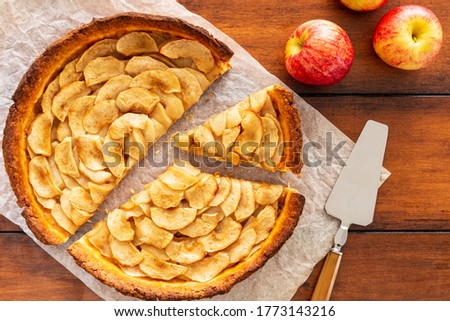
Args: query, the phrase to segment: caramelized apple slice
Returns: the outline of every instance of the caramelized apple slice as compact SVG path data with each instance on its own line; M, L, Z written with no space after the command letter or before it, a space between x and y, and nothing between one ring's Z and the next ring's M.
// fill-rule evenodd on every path
M197 211L195 208L183 208L179 207L171 209L165 209L157 207L153 207L151 210L151 217L155 224L167 230L178 230L184 228L195 220Z
M88 212L77 209L72 207L71 212L71 216L70 214L71 219L75 225L79 227L86 223L92 216L92 213L88 213Z
M105 220L103 220L98 222L94 225L93 229L86 234L86 236L91 244L100 251L100 253L104 256L111 258L112 256L110 245L109 243L110 233Z
M44 156L36 156L28 163L29 180L35 192L40 196L44 198L52 198L57 196L61 194L61 190L56 186L49 164L47 160Z
M120 178L122 177L125 170L125 161L123 153L123 139L119 140L115 140L107 135L105 138L104 143L102 147L102 151L103 151L102 155L104 163L115 177Z
M184 104L184 108L187 109L197 102L200 98L203 92L199 82L193 74L187 70L182 68L172 68L168 70L177 76L179 80L181 88L182 95L182 99Z
M188 266L187 271L183 274L190 279L199 282L206 282L210 280L216 276L229 265L230 262L228 254L220 252L212 256L205 258Z
M214 177L214 176L207 174L201 178L199 182L194 185L186 190L184 195L190 206L194 208L199 209L206 207L209 204L216 194L218 187L218 185Z
M52 116L52 110L51 112L52 106L52 102L55 95L60 91L59 80L59 76L58 76L48 85L42 96L41 102L41 106L44 114L46 114L50 116Z
M88 212L94 212L98 207L98 206L92 199L90 195L86 190L81 187L78 186L71 189L70 199L69 199L72 206L78 209Z
M75 59L67 64L64 68L59 75L59 86L62 87L76 81L80 80L82 73L76 71L76 65L79 59Z
M243 231L237 241L228 247L223 251L228 254L230 259L230 263L235 263L240 261L249 255L251 251L257 240L257 236L256 232L252 229L248 229Z
M196 65L199 70L206 73L210 71L214 68L214 59L209 49L204 46L196 41L184 39L175 40L168 42L160 49L160 53L172 59L183 58L191 58Z
M198 261L204 258L207 254L201 243L195 239L184 238L186 239L173 240L169 243L165 249L166 253L171 260L183 264L190 264Z
M242 118L239 109L238 110L237 106L233 106L225 111L224 113L226 118L226 128L232 128L237 126L241 124Z
M131 76L125 75L119 75L108 80L99 90L96 96L95 103L97 103L103 100L115 100L120 93L128 88L132 80Z
M128 62L125 68L125 72L134 77L143 72L147 70L165 70L169 68L167 65L160 61L149 56L133 56Z
M103 161L102 142L100 137L96 135L83 135L76 138L75 143L76 148L80 159L87 168L94 171L101 170L105 168Z
M148 34L144 32L133 32L126 34L120 38L117 42L116 47L117 51L125 56L133 56L153 52L158 52L158 47L154 39Z
M126 134L131 134L132 131L136 129L145 129L147 124L148 116L143 114L127 113L117 118L115 121L113 121L108 131L108 136L114 139L123 139Z
M59 171L63 174L68 175L75 178L80 176L80 175L76 161L74 157L72 145L72 137L66 137L63 141L56 146L54 156L55 163L57 164Z
M241 127L239 126L231 128L225 128L222 134L222 141L223 147L225 150L229 150L234 144L241 131Z
M51 214L58 224L60 226L65 230L71 234L74 234L78 228L64 213L61 208L60 204L56 203L54 207L51 211Z
M34 120L31 126L29 135L27 136L28 145L34 153L39 155L50 156L52 152L51 139L51 134L53 119L52 115L46 114L39 114Z
M67 116L69 109L71 105L76 99L90 94L91 90L86 85L84 81L76 81L62 88L54 97L52 101L52 106L51 110L54 116L62 122L64 122Z
M125 63L111 56L105 57L99 57L93 60L85 67L83 71L85 80L87 86L92 86L103 83L116 76L125 74Z
M137 248L129 241L122 241L115 239L113 236L110 241L111 252L113 256L121 265L126 266L135 266L139 264L143 260L143 256Z
M201 216L196 218L192 223L181 229L178 231L182 234L194 238L206 235L214 230L217 226L219 222L219 213L203 213Z
M239 148L236 150L242 155L247 155L255 150L259 145L262 139L263 135L263 128L261 119L258 115L251 111L247 111L244 116L241 123L242 130L240 134L237 138L237 140L239 143Z
M227 247L236 241L239 237L242 228L241 224L235 221L230 217L226 217L219 223L215 230L208 234L199 238L199 240L203 245L207 252L216 252L221 250Z
M185 110L182 100L175 95L175 94L158 91L157 94L159 97L161 103L164 107L165 110L170 119L174 121L179 119L183 114Z
M105 170L100 170L94 171L89 169L84 165L82 161L80 161L79 164L79 169L80 173L88 178L93 183L102 185L105 184L112 183L115 179L111 173Z
M132 227L130 222L126 220L125 211L120 209L116 209L109 213L107 217L107 224L108 228L113 236L117 239L121 241L129 241L133 240L134 236L134 230Z
M116 185L117 184L96 184L88 181L87 185L88 185L91 197L96 204L101 204L106 198ZM101 171L105 174L106 172ZM107 173L110 175L112 174Z
M231 190L230 192L223 202L219 205L222 210L226 216L228 216L234 212L235 212L238 206L241 196L241 185L239 181L235 179L231 179Z
M89 108L93 106L96 99L96 96L86 96L76 99L70 107L68 113L68 124L73 135L75 137L86 134L86 131L83 124L83 119L85 115Z
M197 79L200 85L202 90L205 91L209 87L210 83L210 82L205 76L203 73L197 70L190 68L184 68L188 71L194 75Z
M264 131L263 138L262 147L263 145L264 150L269 149L268 158L272 158L274 156L277 149L279 139L278 135L278 131L277 127L272 119L267 117L263 117L261 118ZM267 157L263 157L264 161Z
M83 119L83 124L86 131L91 134L95 134L99 133L102 128L109 125L120 116L120 111L116 105L115 100L105 100L97 103L89 108L86 112Z
M141 244L140 247L141 249L141 253L147 252L152 255L161 260L165 261L169 261L170 259L167 255L164 249L161 249L148 244Z
M227 177L216 177L216 181L218 182L218 190L215 196L211 201L208 206L219 206L227 197L230 194L231 190L231 179Z
M118 95L116 100L116 104L122 113L129 113L127 112L137 113L150 114L156 105L159 101L159 96L143 88L129 88Z
M136 235L139 240L146 244L152 245L160 249L164 248L171 242L173 238L173 234L169 232L164 229L157 226L150 218L146 217L140 217L134 219L136 228Z
M218 115L214 116L208 121L209 125L210 126L212 131L216 136L220 137L223 133L226 127L226 120L225 113L219 113Z
M248 221L244 227L243 232L248 231L246 230L252 229L256 232L257 238L255 244L259 243L266 239L270 232L273 228L275 224L276 218L276 210L272 206L268 205L262 210L260 211L256 217L252 216Z
M169 116L163 105L159 102L155 107L151 115L151 117L164 127L164 131L170 127L172 125L173 121Z
M160 90L166 93L170 93L181 92L181 88L180 83L177 77L172 73L168 71L164 70L147 70L136 76L131 82L130 87L137 87L144 88L150 90Z
M165 280L170 280L178 276L185 274L187 270L187 268L181 265L170 263L159 259L147 252L143 252L142 255L144 258L139 265L140 269L151 278Z
M263 183L256 191L255 196L256 202L262 205L268 205L273 203L277 201L280 197L283 192L283 186Z
M237 208L234 214L235 219L240 222L243 221L253 214L255 210L255 197L253 189L252 183L247 181L241 181L241 197Z
M159 176L159 179L165 184L175 190L183 191L195 184L199 181L198 177L190 174L189 172L180 167L176 166L170 166L164 173Z
M163 208L169 208L178 206L182 199L183 199L184 193L183 191L174 190L162 182L161 180L157 179L151 185L149 190L151 197L153 203L157 206Z
M97 42L85 51L79 59L76 65L76 72L82 72L87 65L93 60L98 57L114 55L116 52L116 46L117 40L113 39L106 39Z

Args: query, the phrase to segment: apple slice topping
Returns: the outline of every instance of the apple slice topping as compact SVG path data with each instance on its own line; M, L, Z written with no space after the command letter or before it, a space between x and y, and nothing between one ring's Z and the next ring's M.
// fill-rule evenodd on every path
M117 41L116 48L119 53L125 56L139 55L152 52L158 52L158 47L154 39L148 34L144 32L132 32L123 36Z
M168 57L173 59L182 58L191 58L196 65L199 70L206 73L210 71L214 68L214 59L209 49L208 49L197 41L188 40L184 39L175 40L168 42L160 49L160 53Z

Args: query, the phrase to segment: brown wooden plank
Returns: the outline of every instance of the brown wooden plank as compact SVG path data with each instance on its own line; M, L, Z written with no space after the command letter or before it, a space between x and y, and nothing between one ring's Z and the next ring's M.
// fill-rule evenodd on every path
M10 221L2 215L0 215L0 232L6 232L21 231L20 227Z
M389 234L351 234L344 249L344 254L331 299L336 300L450 300L450 267L449 263L450 233L425 233L403 234L391 233ZM1 233L0 238L0 248L2 252L0 259L0 300L95 300L99 298L81 282L22 233ZM309 300L320 270L320 262L305 285L293 297L297 300Z
M411 4L409 0L390 1L383 7L375 11L367 13L356 13L342 6L338 1L322 0L304 0L300 1L268 0L255 1L249 0L231 0L226 2L215 0L210 1L194 0L181 0L180 3L190 10L202 16L235 40L254 56L269 72L273 73L299 93L446 93L450 93L450 77L447 76L450 63L450 43L444 41L439 57L433 64L424 69L412 72L399 70L391 67L378 58L372 47L372 36L376 25L383 15L393 8L403 4ZM302 23L314 19L325 19L335 22L346 30L352 41L355 51L355 58L351 71L343 81L336 85L325 87L317 87L302 85L289 76L284 65L284 49L286 41L292 32ZM450 30L450 1L434 1L428 0L419 2L434 11L443 26L445 39L445 30Z
M429 233L397 234L392 233L388 234L351 234L344 248L344 253L333 291L330 300L422 300L450 300L450 237L450 233L435 234ZM298 300L308 300L311 296L323 262L317 266L303 287L299 289L293 299Z
M450 134L450 97L361 97L347 96L345 97L309 97L305 100L316 108L352 139L356 140L366 121L371 119L383 122L390 126L390 130L384 166L391 171L392 175L380 190L377 205L374 223L370 225L368 229L395 230L450 230L450 202L450 172L448 167L450 156L449 140ZM355 225L352 229L361 229Z
M99 298L77 278L56 261L35 243L26 235L22 233L0 233L0 247L2 255L0 257L0 300L98 300Z

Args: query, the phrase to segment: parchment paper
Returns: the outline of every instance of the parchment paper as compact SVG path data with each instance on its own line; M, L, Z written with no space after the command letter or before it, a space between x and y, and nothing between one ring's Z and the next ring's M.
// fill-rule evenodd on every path
M170 129L160 142L176 131L182 131L202 123L212 115L238 102L260 89L282 81L269 73L239 45L204 19L190 12L174 1L151 1L137 0L121 1L103 0L100 4L97 0L69 1L10 1L1 1L0 34L0 80L0 130L2 134L9 107L12 103L10 99L20 79L33 60L50 44L72 29L97 18L128 11L136 11L148 13L175 16L205 28L232 48L235 54L232 60L233 69L213 84L198 103ZM318 261L324 257L332 245L333 238L339 223L324 212L324 204L332 187L342 168L336 161L326 165L326 137L332 135L331 146L335 146L342 141L346 143L338 153L345 161L352 149L353 142L300 97L295 95L296 103L301 113L305 143L312 141L321 144L322 149L310 148L309 159L313 161L318 160L323 163L319 166L305 166L300 179L291 174L270 173L254 168L238 168L232 170L223 165L213 168L202 165L202 169L209 172L233 173L238 177L288 184L297 189L306 197L306 205L294 234L274 257L263 267L244 281L238 284L227 294L214 297L213 300L289 300L307 278ZM167 164L158 164L165 154L173 158L173 149L168 154L164 144L158 142L148 152L152 157L136 166L104 203L95 217L63 246L46 246L37 241L24 222L4 169L3 153L0 154L0 213L21 227L32 239L100 296L107 300L127 300L131 299L105 286L78 267L65 249L91 228L93 223L103 218L105 209L115 208L129 198L132 190L137 191L143 187L143 183L151 181L165 169ZM389 173L385 169L380 182L388 177Z

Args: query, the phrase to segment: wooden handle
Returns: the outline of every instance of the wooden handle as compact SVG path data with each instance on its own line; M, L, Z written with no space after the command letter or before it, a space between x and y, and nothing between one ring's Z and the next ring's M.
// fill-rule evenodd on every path
M331 251L327 256L320 275L315 287L311 300L314 301L329 301L331 294L335 281L339 267L342 255L342 253L338 253Z

